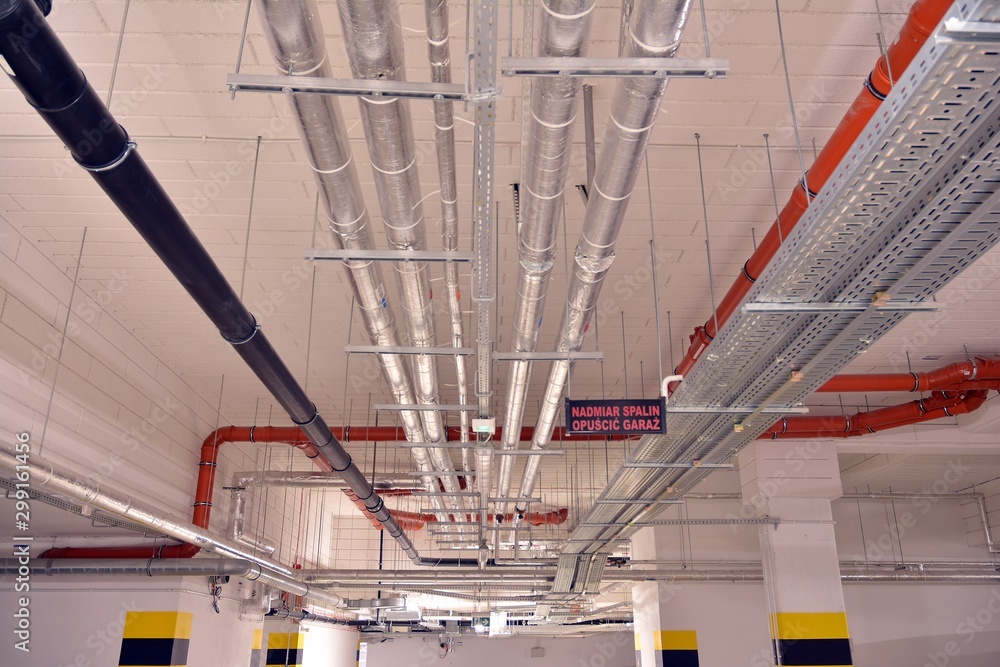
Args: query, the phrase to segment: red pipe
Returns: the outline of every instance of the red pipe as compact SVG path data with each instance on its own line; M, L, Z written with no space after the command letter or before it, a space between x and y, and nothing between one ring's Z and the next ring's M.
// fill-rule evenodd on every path
M992 389L1000 378L1000 360L977 356L975 359L955 363L928 373L913 373L852 375L848 374L836 376L818 389L819 392L884 392L891 391L920 392L959 388L964 389Z
M787 417L770 428L761 438L847 437L974 410L985 400L985 390L1000 390L1000 358L977 357L972 360L955 363L928 373L849 375L836 376L819 388L819 392L944 391L963 394L963 400L952 399L948 405L937 406L935 396L922 403L923 407L932 406L932 410L912 412L919 402L847 417ZM227 442L259 442L287 444L300 449L325 472L330 472L304 433L297 427L247 427L228 426L217 429L203 441L192 523L205 529L209 524L219 448ZM194 556L201 549L192 545L182 544L159 547L75 548L51 549L42 555L48 558L185 558ZM332 429L338 439L347 442L362 440L405 440L403 429L396 427L345 427ZM539 514L530 513L524 518L534 525L559 525L565 520L564 510ZM346 493L378 529L382 528L359 499L347 488ZM571 441L587 440L587 436L567 436L562 429L556 429L555 437ZM521 428L522 441L531 441L533 428ZM458 440L460 434L458 428L451 428L448 437ZM425 524L415 520L410 529L420 529ZM895 409L905 413L902 422L895 417ZM980 392L984 398L975 403ZM494 439L501 438L499 429ZM434 521L433 515L414 515L429 517Z
M393 510L392 514L400 525L409 530L419 530L429 523L438 523L437 517L430 513L418 513ZM547 512L529 512L524 514L523 519L534 526L551 525L561 525L566 521L568 514L568 509L565 508ZM504 517L504 522L514 522L514 513L506 513ZM488 522L492 523L495 517L490 513L487 518Z
M897 78L905 71L934 28L941 21L952 0L917 0L911 9L907 20L885 55L878 60L866 83L808 172L808 185L814 194L819 191L842 160L893 86L887 72L892 71ZM690 338L691 344L685 356L674 372L686 376L711 340L718 334L715 324L724 325L740 305L755 282L805 212L808 202L805 184L800 182L794 189L791 197L719 305L714 316L709 318L704 326L696 328ZM673 383L669 390L675 389L678 383Z
M224 444L236 442L274 442L288 444L301 450L324 472L332 472L332 468L319 456L315 447L297 427L247 427L225 426L216 430L203 441L193 513L192 524L207 530L209 524L219 449ZM50 549L41 555L45 558L190 558L199 553L200 547L188 544L155 547L63 548ZM342 429L331 429L338 438Z
M851 416L839 415L816 417L785 417L761 435L758 439L779 439L788 438L797 439L814 438L853 437L932 420L971 412L979 408L985 402L988 390L982 389L953 392L936 392L929 398L867 412L860 412Z

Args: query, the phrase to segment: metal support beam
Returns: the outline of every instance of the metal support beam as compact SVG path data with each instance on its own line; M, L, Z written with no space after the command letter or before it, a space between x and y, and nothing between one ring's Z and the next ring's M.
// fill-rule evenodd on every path
M491 417L493 342L491 338L491 315L492 303L496 298L493 287L495 269L493 265L495 132L497 119L496 80L498 40L498 3L494 0L471 0L473 39L473 50L469 55L467 78L475 98L473 118L474 130L473 172L475 176L473 192L473 226L475 259L472 278L472 294L476 312L476 337L478 349L476 379L476 393L478 400L478 416L485 419ZM485 435L479 434L479 440L486 440Z
M493 361L543 361L576 360L601 361L605 358L603 352L597 351L590 352L495 352L493 355Z
M501 67L503 75L507 77L528 76L624 77L648 77L725 78L730 68L728 60L707 58L693 59L669 58L598 58L584 57L580 58L564 57L532 58L503 58Z
M672 525L771 525L776 526L780 524L781 520L777 518L765 517L763 518L733 519L672 519L654 520L645 522L607 523L600 522L592 523L579 523L579 527L642 527Z
M596 146L594 112L593 101L593 86L585 83L582 87L583 97L585 137L585 148L587 171L587 180L586 185L585 198L589 197L589 193L592 191L594 175L596 170Z
M344 350L347 354L389 354L443 356L473 356L475 352L474 348L434 347L388 346L356 345L345 345ZM427 446L439 446L438 444Z
M685 406L668 405L666 409L666 413L695 414L774 414L778 415L795 414L809 414L809 409L803 406L789 407L774 407L760 408L738 407L719 407Z
M470 449L476 453L485 453L491 451L493 454L503 456L561 456L565 455L565 450L499 450L488 447L483 447L475 446L471 443L452 442L438 443L417 443L406 441L395 442L395 446L401 448L416 448L433 447L449 449ZM473 475L472 473L464 472L463 474ZM473 409L467 406L467 411ZM443 408L448 406L439 406ZM432 472L427 474L436 474Z
M476 411L478 406L467 404L374 404L375 411L451 411L455 412L468 411ZM440 474L442 473L436 472L432 474Z
M597 499L594 504L602 504L613 505L622 504L635 505L658 504L684 504L684 500L656 499L645 500L641 499Z
M466 251L428 250L350 249L312 248L305 251L303 257L308 260L342 260L406 262L410 261L431 262L457 262L466 263L474 261L474 253Z
M685 463L635 462L624 462L623 468L630 468L641 469L645 468L654 469L689 469L693 468L716 469L729 469L734 468L734 464L706 463L697 462Z
M965 21L955 18L945 20L943 32L935 39L939 43L963 43L988 45L1000 42L1000 24L993 22Z
M890 300L882 301L877 300L868 302L802 303L786 302L771 303L767 302L748 303L743 306L744 312L799 313L827 313L846 312L850 313L863 312L870 310L891 312L930 312L942 310L946 304L939 302L895 302Z
M411 494L415 497L445 497L449 498L460 497L478 497L481 495L476 492L423 492L421 491ZM436 510L437 512L441 512L441 510ZM436 473L428 473L432 475Z
M450 84L409 81L367 79L363 80L275 75L257 75L230 73L225 80L231 92L307 93L380 98L400 98L422 100L441 99L455 101L463 101L472 99L462 84Z

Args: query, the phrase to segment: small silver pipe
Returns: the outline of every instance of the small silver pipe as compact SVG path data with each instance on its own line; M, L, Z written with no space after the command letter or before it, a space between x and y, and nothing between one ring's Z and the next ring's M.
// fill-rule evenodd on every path
M246 560L285 575L291 575L293 571L289 567L255 553L244 545L217 537L207 530L182 521L164 513L160 509L137 500L125 494L104 487L95 479L81 476L74 470L51 462L37 454L32 454L27 463L20 461L11 445L5 442L0 444L0 473L13 477L18 473L26 472L29 476L33 487L46 489L81 503L122 517L157 532L217 554Z
M342 598L324 590L313 588L302 582L248 560L227 558L207 559L29 559L26 565L17 558L0 559L0 574L10 576L24 573L22 568L26 568L33 574L51 576L77 575L81 576L236 576L273 587L332 607L343 606Z
M232 484L233 490L253 486L265 486L322 488L334 490L341 490L349 488L344 480L322 473L307 472L267 471L262 472L248 471L242 471L234 474ZM421 492L423 488L416 479L407 475L382 475L377 478L373 486L377 492L397 490L411 491L417 493Z

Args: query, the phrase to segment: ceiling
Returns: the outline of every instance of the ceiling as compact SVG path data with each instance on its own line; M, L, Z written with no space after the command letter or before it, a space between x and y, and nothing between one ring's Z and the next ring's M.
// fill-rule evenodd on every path
M681 359L691 331L711 315L713 298L721 298L794 186L843 115L879 55L879 32L895 36L910 0L872 0L780 0L788 82L773 2L767 0L704 0L712 57L730 60L728 78L671 81L648 150L649 187L641 174L585 349L603 351L604 362L578 362L568 391L573 398L656 396L662 374ZM118 57L124 2L57 1L50 21L101 96L107 95L114 74L111 108L198 235L331 425L393 424L393 414L370 409L390 398L372 358L344 354L345 343L367 343L341 266L303 260L304 250L333 245L317 211L316 188L287 105L277 94L241 93L232 98L224 80L238 65L243 73L273 74L267 46L254 12L241 41L246 5L234 2L135 2L129 7ZM0 214L70 277L80 260L79 285L210 404L221 403L222 421L238 424L288 423L268 394L93 181L82 171L6 78L0 82ZM855 373L930 370L973 354L1000 354L1000 251L993 251L939 294L943 312L913 314L846 369ZM496 350L509 352L517 266L511 183L518 182L521 146L521 80L503 77L496 136L497 267ZM544 460L541 490L550 504L585 507L625 456L625 445L600 442L567 445L568 456ZM584 217L584 200L570 189L538 350L552 350L564 304L567 265ZM431 105L411 102L430 249L440 245L440 215ZM471 248L472 144L471 109L456 106L462 248ZM856 484L919 486L940 472L940 460L908 452L906 466L885 456L884 468L857 477ZM429 81L422 2L400 1L409 79ZM589 56L617 56L621 1L600 0L592 25ZM368 207L377 218L377 199L356 103L342 101ZM911 400L900 395L826 395L810 400L812 410L840 412ZM321 1L320 9L335 72L350 77L335 2ZM523 54L522 9L500 5L500 54ZM453 3L451 21L455 79L461 81L467 24L463 3ZM704 56L703 20L697 10L688 23L680 57ZM606 122L613 79L593 79L598 146ZM448 321L440 267L434 267L438 344L445 345ZM585 182L584 127L577 122L569 184ZM546 366L536 363L524 423L534 424ZM442 403L458 403L453 365L441 357ZM496 417L501 422L506 368L498 363L494 377ZM997 400L983 407L982 437L996 433ZM1000 476L1000 462L985 456L975 462L984 479ZM845 472L871 457L862 451L843 457ZM397 453L383 465L406 470L410 462ZM466 332L471 341L473 304L466 296ZM653 290L651 243L655 246L658 295ZM368 445L351 447L365 461ZM798 122L791 122L789 88ZM377 219L379 246L386 244Z

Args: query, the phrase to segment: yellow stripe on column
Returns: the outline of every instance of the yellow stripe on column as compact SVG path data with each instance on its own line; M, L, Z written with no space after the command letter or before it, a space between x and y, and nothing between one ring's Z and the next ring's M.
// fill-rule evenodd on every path
M168 611L138 611L127 612L118 663L120 667L182 667L187 664L188 652L193 622L193 614L188 612Z
M772 615L772 636L780 639L849 638L848 626L845 612L779 612Z
M193 614L187 612L167 611L128 612L123 633L123 638L139 638L148 639L171 638L190 639L193 622Z
M770 616L770 625L776 653L780 655L780 664L790 667L849 667L853 665L846 613L842 612L779 612Z
M299 667L302 663L305 640L305 634L298 632L288 632L284 633L272 633L268 635L266 658L266 667Z
M698 650L696 631L665 630L656 632L654 636L654 646L655 650Z
M668 667L699 667L697 639L696 631L690 630L662 630L654 633L654 657L657 666Z
M250 663L250 667L261 667L263 633L263 629L254 629L253 638Z

